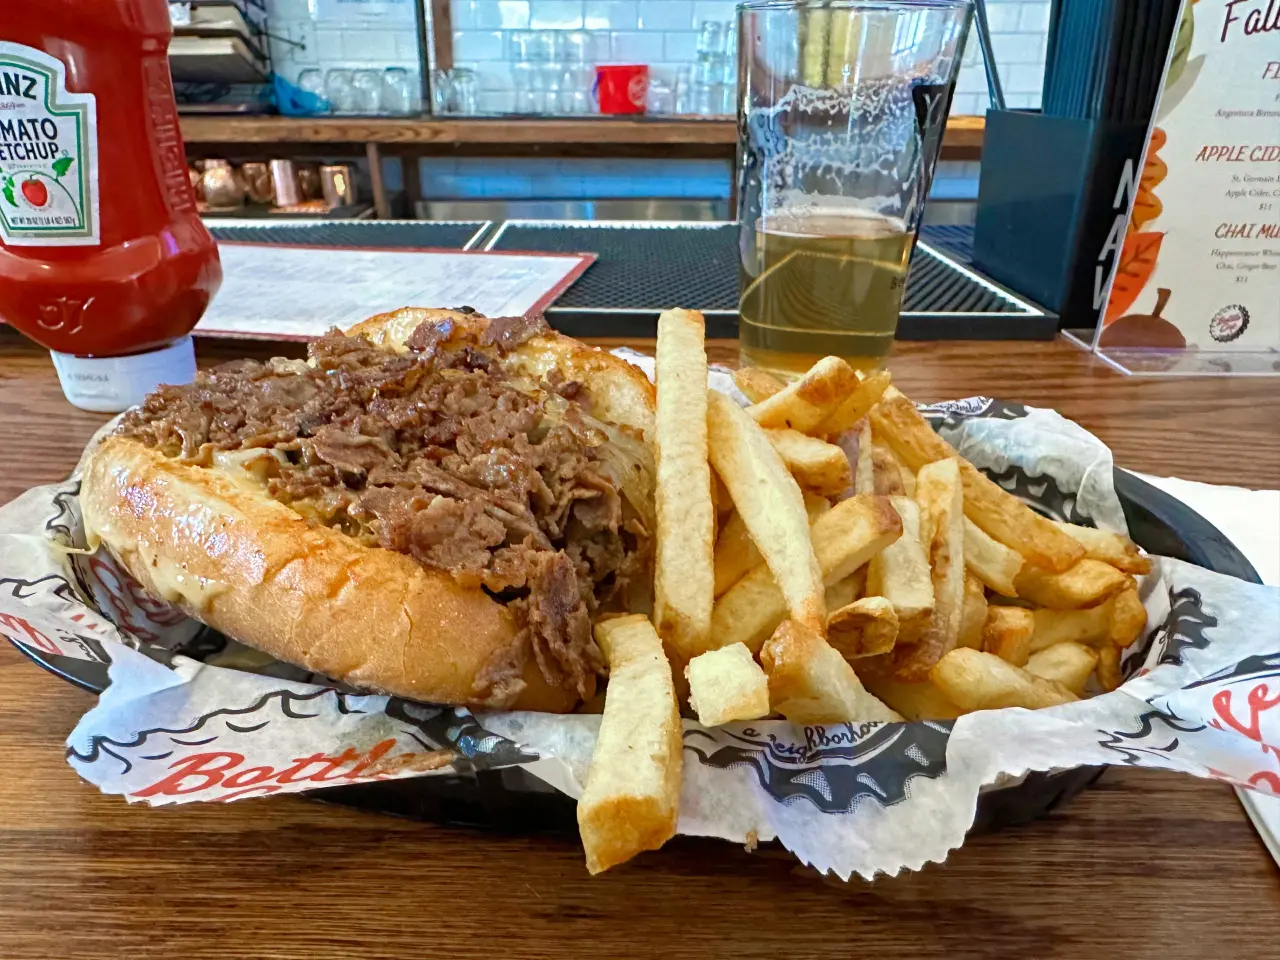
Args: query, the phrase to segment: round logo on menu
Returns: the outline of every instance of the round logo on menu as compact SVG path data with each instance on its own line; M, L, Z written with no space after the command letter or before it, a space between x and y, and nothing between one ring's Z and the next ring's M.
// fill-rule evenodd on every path
M1230 342L1239 338L1247 328L1250 317L1249 311L1243 305L1233 304L1224 307L1217 311L1210 320L1209 331L1213 340L1222 343Z

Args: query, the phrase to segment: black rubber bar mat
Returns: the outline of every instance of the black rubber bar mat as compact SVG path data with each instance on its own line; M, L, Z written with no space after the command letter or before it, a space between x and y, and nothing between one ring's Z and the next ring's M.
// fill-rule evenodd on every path
M969 265L973 261L974 227L970 225L940 225L923 225L920 229L919 236L920 240L959 263Z
M490 225L488 221L326 221L314 223L238 223L231 225L212 220L205 221L215 240L334 247L360 247L431 248L458 250L474 248Z
M677 305L701 310L707 318L709 336L732 337L737 335L737 228L735 224L568 222L510 220L488 235L485 250L549 252L593 252L598 259L546 314L554 326L576 336L654 336L657 313L666 307ZM897 338L911 340L966 339L1053 339L1058 319L924 243L919 244L911 264Z

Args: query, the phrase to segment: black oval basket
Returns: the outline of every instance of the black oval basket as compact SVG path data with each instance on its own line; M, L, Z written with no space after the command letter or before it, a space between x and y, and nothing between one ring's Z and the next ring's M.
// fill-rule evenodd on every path
M575 802L518 767L456 775L445 775L326 788L304 794L311 799L409 818L509 832L525 833L546 831L576 833ZM1217 572L1252 582L1261 582L1251 564L1221 532L1189 507L1131 474L1115 470L1115 486L1133 539L1148 552L1183 560ZM989 831L1038 819L1094 782L1105 768L1086 767L1052 773L1033 773L1017 784L985 791L980 795L972 831ZM37 653L21 645L17 648L50 671L85 689L100 693L107 685L107 665Z

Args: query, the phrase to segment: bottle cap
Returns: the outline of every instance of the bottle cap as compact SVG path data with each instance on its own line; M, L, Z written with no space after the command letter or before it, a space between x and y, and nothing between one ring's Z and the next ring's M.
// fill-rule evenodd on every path
M162 384L186 385L196 377L196 367L192 338L188 336L158 350L119 357L82 357L71 354L50 352L63 390L68 401L81 409L98 412L119 412L141 402L144 397Z

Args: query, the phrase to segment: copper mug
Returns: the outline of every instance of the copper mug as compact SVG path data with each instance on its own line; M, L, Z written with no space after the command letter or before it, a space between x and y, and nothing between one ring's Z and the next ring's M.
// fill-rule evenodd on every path
M246 162L241 167L241 173L249 200L256 204L271 204L274 199L274 187L270 167L266 162Z
M353 204L357 201L357 196L352 167L346 164L320 166L320 180L323 199L330 209Z
M283 159L270 160L270 170L274 196L277 207L289 207L297 205L302 199L296 168L293 160Z
M226 160L206 160L201 179L203 196L208 205L215 208L231 208L243 206L245 190L244 183Z
M311 200L320 199L322 195L320 175L318 165L312 164L302 164L297 166L297 176L300 190L303 200Z

